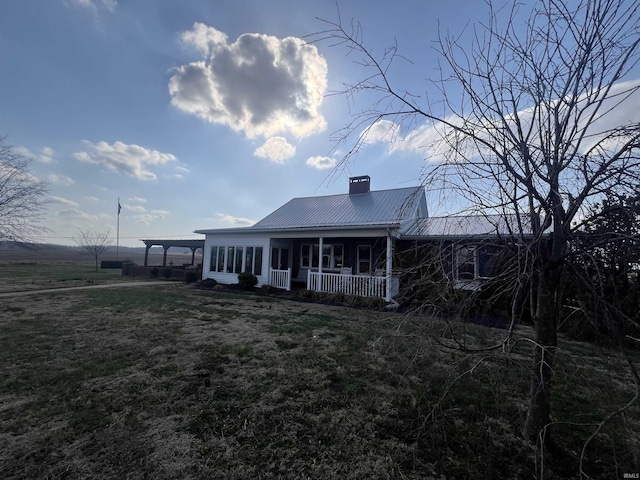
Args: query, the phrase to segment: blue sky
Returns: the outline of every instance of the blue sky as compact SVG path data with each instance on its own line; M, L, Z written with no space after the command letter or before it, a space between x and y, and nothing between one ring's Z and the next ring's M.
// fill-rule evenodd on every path
M369 174L375 190L417 185L426 154L414 148L389 148L381 142L367 146L345 172L332 168L342 152L334 150L333 135L350 120L350 112L367 105L350 105L346 97L329 95L357 77L359 69L341 48L324 43L309 45L300 39L326 28L317 17L336 21L338 13L335 1L265 0L5 0L0 18L0 134L21 153L33 157L32 173L50 186L45 225L50 231L35 240L70 245L79 230L110 228L115 243L118 196L123 209L120 218L120 245L141 246L140 238L195 238L194 229L245 226L257 221L293 197L346 193L348 176ZM340 15L345 23L354 18L362 24L365 43L378 53L396 40L402 54L414 62L398 62L392 74L407 89L422 95L438 95L426 80L437 76L433 43L437 38L437 28L460 33L468 23L486 18L486 3L474 0L427 1L421 0L383 1L347 0L339 2Z

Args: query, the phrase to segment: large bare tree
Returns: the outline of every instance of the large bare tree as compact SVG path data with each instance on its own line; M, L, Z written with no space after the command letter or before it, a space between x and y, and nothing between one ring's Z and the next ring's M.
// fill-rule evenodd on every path
M373 100L372 107L358 113L339 135L339 145L349 143L345 163L365 145L373 126L384 127L398 141L410 141L405 132L421 127L426 161L421 177L433 201L437 192L459 198L462 206L456 213L498 214L512 228L511 238L519 253L509 283L514 304L528 299L534 328L529 403L523 434L532 441L545 441L551 424L551 395L559 327L568 272L573 269L573 242L589 219L590 208L612 189L633 189L640 181L640 124L616 115L623 103L640 100L640 78L629 79L631 71L638 66L640 38L640 3L630 0L584 0L577 2L543 0L535 3L528 15L517 2L496 11L490 3L488 22L474 26L471 45L459 44L459 37L440 36L437 49L442 59L439 78L433 82L442 96L435 101L414 95L390 79L394 62L401 58L395 45L377 56L367 47L359 24L327 21L328 28L314 39L344 45L364 71L360 80L345 86L344 93L351 97L362 94ZM586 289L589 283L586 275L575 275ZM636 386L640 378L631 364Z
M38 226L44 206L43 197L47 191L46 185L28 172L31 159L17 153L6 143L5 138L0 138L0 240L22 242L31 240L34 234L42 232L43 228Z

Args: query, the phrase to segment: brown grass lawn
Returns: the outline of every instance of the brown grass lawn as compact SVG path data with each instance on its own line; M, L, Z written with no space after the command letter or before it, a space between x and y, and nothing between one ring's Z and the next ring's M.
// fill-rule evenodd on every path
M451 330L441 321L382 312L291 301L267 296L221 293L178 283L174 285L42 294L30 297L1 299L0 322L0 479L99 479L410 478L534 478L540 472L534 448L519 439L525 412L529 345L521 341L513 353L463 354L441 344L450 344ZM557 372L555 443L544 465L548 478L576 478L582 444L606 414L622 406L633 396L634 386L620 355L582 343L563 341ZM623 473L640 471L640 409L636 406L607 424L586 450L585 471L593 478L623 478ZM469 346L489 345L503 336L503 330L468 325L463 337ZM519 339L530 332L523 327Z

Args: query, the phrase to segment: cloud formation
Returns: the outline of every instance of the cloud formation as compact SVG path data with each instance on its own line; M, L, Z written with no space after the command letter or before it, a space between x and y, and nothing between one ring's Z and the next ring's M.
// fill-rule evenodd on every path
M235 217L231 215L220 213L216 213L217 220L230 225L237 226L249 226L256 222L255 221L242 217Z
M164 210L152 210L151 212L147 212L143 214L140 214L132 216L133 220L138 223L145 225L150 225L156 220L161 220L166 218L171 212Z
M330 157L318 156L314 156L307 159L306 164L310 166L320 170L332 168L336 166L336 161Z
M229 43L226 34L201 23L195 23L192 29L181 34L182 42L193 46L203 54L203 60L177 67L168 84L172 105L181 110L199 117L211 123L226 125L250 138L261 136L269 137L279 133L288 133L297 137L304 137L323 131L326 127L326 121L319 111L327 86L327 64L314 45L309 45L300 38L288 37L283 39L256 33L243 34L234 43Z
M15 153L24 156L22 157L32 158L42 163L49 164L54 163L53 155L55 154L54 150L50 147L44 146L40 151L40 153L34 153L27 148L22 146L18 146L13 149Z
M110 12L114 11L117 5L117 0L64 0L64 4L69 7L75 7L86 8L96 12L100 9L104 9Z
M65 186L69 186L75 184L74 180L69 177L65 175L52 173L47 176L47 180L52 183L58 185Z
M74 157L81 161L101 165L115 171L124 173L141 180L153 180L157 178L156 174L151 171L148 167L161 165L178 160L171 154L148 149L144 147L133 144L128 145L118 141L112 144L102 141L95 144L85 140L85 142L88 146L90 151L83 151L74 153Z
M57 204L69 206L74 207L79 207L79 205L77 202L61 197L56 196L52 196L48 199L48 203L53 204Z
M281 164L295 155L296 150L295 146L289 144L284 137L271 137L261 146L254 151L254 155L258 157L267 159L275 163Z

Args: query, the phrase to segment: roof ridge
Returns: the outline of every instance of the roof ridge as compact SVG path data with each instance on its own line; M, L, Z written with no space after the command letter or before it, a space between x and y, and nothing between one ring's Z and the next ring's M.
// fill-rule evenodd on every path
M299 197L295 197L289 200L287 203L291 202L293 200L315 198L326 198L340 196L346 196L363 195L367 193L378 193L390 191L394 191L407 190L411 189L416 190L422 187L422 185L417 186L397 188L393 188L378 190L372 190L368 192L364 193L351 194L347 192L343 193L330 194L326 195L312 195Z

